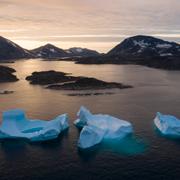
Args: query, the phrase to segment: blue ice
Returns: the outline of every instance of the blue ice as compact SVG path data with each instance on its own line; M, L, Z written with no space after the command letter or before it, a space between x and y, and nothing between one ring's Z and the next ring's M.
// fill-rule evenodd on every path
M176 116L168 115L164 115L158 112L155 119L154 118L154 123L157 128L163 135L174 136L179 136L180 138L180 120L175 117Z
M23 138L27 139L31 141L44 141L53 139L57 138L60 133L65 130L69 127L68 120L68 118L66 114L61 115L50 121L36 120L30 120L26 118L25 113L23 110L19 109L13 109L15 110L11 110L3 112L2 119L2 124L0 127L0 139L3 139L7 138L11 139L18 138Z
M78 146L83 149L90 148L97 144L101 143L103 139L121 139L125 137L133 132L133 128L131 124L131 123L128 122L114 117L109 115L99 114L92 114L89 110L82 106L77 114L79 118L73 123L79 128L82 128L82 130L79 137Z

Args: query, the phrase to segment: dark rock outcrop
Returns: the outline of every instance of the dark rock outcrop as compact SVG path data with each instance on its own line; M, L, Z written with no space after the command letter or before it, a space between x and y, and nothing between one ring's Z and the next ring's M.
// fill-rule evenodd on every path
M0 95L6 95L14 93L14 91L4 90L0 90Z
M132 88L132 86L126 85L120 84L122 83L111 82L107 82L93 78L83 77L78 77L80 78L73 82L70 82L58 85L51 85L47 87L47 88L59 90L93 90L108 89L112 89L116 88L119 89Z
M180 58L178 57L144 57L146 58L140 57L133 57L125 56L127 57L121 56L104 56L100 57L94 57L82 58L76 59L75 63L80 64L113 64L126 65L130 64L135 65L141 65L153 68L163 69L168 70L180 70Z
M2 66L0 66L0 83L7 82L13 82L18 81L18 78L14 75L12 74L15 72L17 72L13 69L8 67Z
M31 84L48 85L47 88L51 89L62 90L91 90L108 89L112 89L117 88L119 89L130 88L133 86L125 85L124 85L120 83L112 82L107 82L100 80L94 78L82 77L69 76L69 74L61 72L51 71L45 71L41 72L35 72L30 76L26 77L26 80L30 81Z
M31 76L27 76L26 79L26 80L30 81L31 84L35 84L44 85L58 83L65 83L63 82L73 81L77 79L76 77L70 76L69 75L69 74L63 72L59 72L51 70L51 71L34 72L33 72Z

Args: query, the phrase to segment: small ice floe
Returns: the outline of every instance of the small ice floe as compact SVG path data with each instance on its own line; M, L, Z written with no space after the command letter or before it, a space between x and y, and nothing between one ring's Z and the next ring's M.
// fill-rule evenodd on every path
M164 115L158 112L155 119L154 118L154 123L158 130L164 135L177 137L179 136L180 138L180 120L173 116L169 115Z
M19 109L14 109L16 110L11 110L3 112L2 117L2 124L0 127L0 139L11 139L22 138L27 139L31 141L44 141L53 139L57 138L60 133L65 130L69 127L68 120L68 118L66 114L61 115L50 121L36 120L30 120L25 117L25 113L23 110Z
M88 110L84 107L81 107L77 115L78 115L79 119L78 119L73 123L79 128L83 128L80 134L79 140L78 142L78 146L83 149L90 148L97 144L99 144L102 140L107 139L113 139L111 140L117 139L121 139L125 137L129 134L133 132L133 128L131 124L131 123L128 122L114 117L109 115L99 114L94 115Z

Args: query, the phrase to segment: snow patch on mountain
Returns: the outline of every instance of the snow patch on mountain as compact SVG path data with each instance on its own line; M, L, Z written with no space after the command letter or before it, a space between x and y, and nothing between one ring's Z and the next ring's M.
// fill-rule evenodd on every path
M172 47L172 45L170 44L165 43L163 44L157 44L156 47L159 48L167 48L167 49Z
M52 53L56 52L55 49L51 48L50 50Z
M148 36L139 35L137 36L131 37L126 39L121 43L108 52L108 55L124 56L128 56L147 57L158 57L173 56L177 57L180 56L180 45L174 42L170 42L159 39L154 37Z
M83 53L83 49L79 48L77 48L76 51L81 53L82 51Z
M135 40L133 41L134 45L138 46L136 45L138 45L142 48L145 48L151 44L149 43L148 43L143 40L139 41Z

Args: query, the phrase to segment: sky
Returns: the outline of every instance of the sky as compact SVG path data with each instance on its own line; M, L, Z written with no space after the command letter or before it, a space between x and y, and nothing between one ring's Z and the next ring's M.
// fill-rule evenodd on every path
M62 48L77 47L85 47L97 50L101 52L106 52L127 37L139 34L151 35L180 43L180 0L28 0L0 0L0 35L10 39L28 49L32 49L47 43L52 43Z

